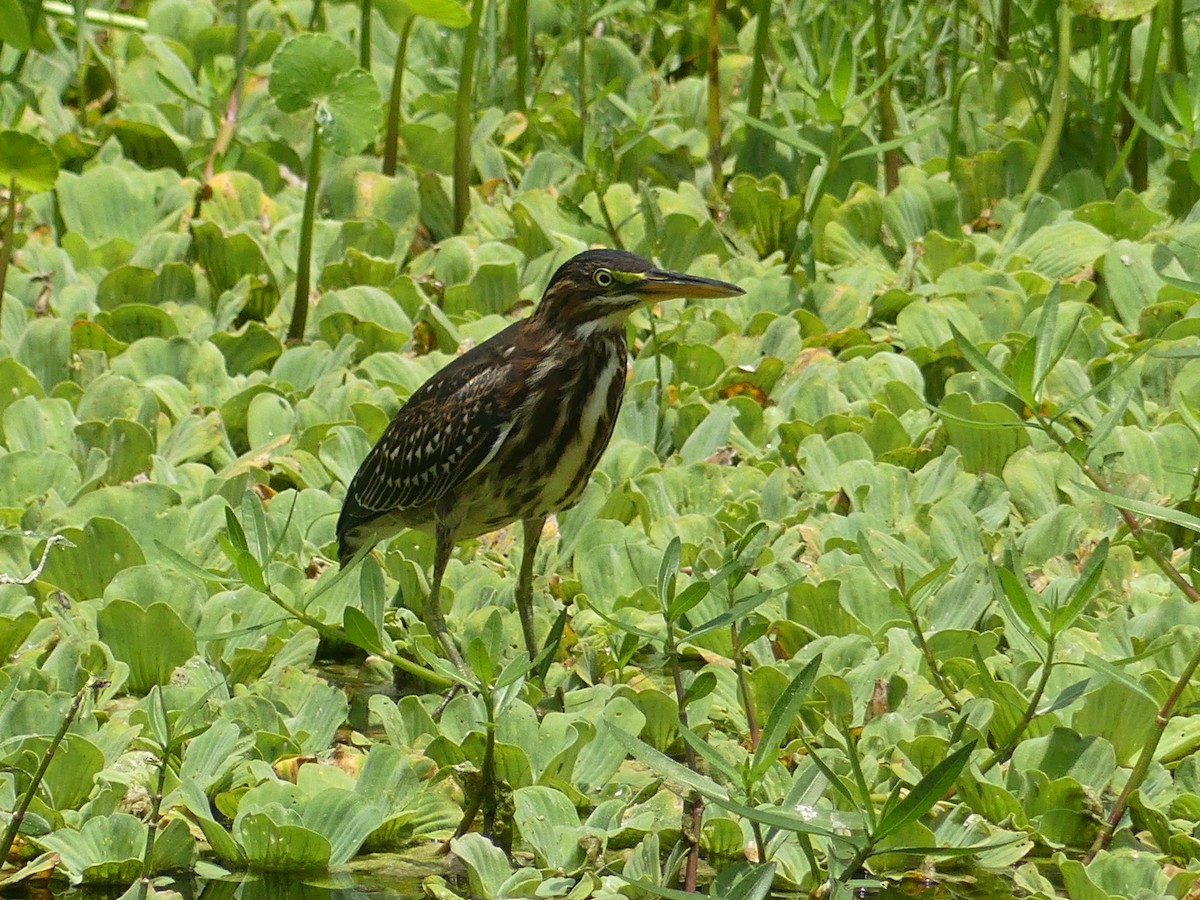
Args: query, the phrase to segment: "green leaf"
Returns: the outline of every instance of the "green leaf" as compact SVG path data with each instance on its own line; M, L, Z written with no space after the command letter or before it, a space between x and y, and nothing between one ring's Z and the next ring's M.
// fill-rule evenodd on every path
M469 10L455 0L375 0L375 6L395 28L405 19L413 15L429 18L441 25L453 28L462 28L470 24L471 18Z
M1050 626L1050 631L1055 634L1060 634L1072 626L1092 596L1102 576L1109 549L1109 539L1105 536L1094 549L1078 579L1072 589L1067 604L1052 611Z
M1033 338L1035 356L1032 373L1031 397L1040 390L1046 378L1068 343L1074 330L1069 331L1063 346L1056 355L1054 344L1061 293L1061 283L1055 282L1043 302ZM1031 407L1037 404L1027 402Z
M15 50L24 52L30 49L32 42L30 24L24 10L18 0L0 0L0 43L12 46Z
M353 606L347 606L343 612L343 629L346 639L351 643L371 653L380 653L387 651L381 638L379 630L363 611Z
M1150 12L1159 4L1160 0L1070 0L1071 9L1076 13L1090 17L1108 21L1121 21L1140 18Z
M51 190L57 181L59 168L57 159L50 145L30 134L13 130L0 131L0 184L7 186L14 181L19 188L33 193ZM0 22L9 18L0 1ZM18 13L17 18L24 21L24 13Z
M761 733L759 743L751 763L750 776L752 781L757 782L767 771L776 760L784 737L796 720L800 709L810 692L823 658L819 653L792 679L773 704Z
M335 88L336 78L356 68L357 59L353 51L335 39L325 34L301 34L290 39L280 47L273 60L269 92L283 112L297 112L311 106L330 94Z
M1161 701L1125 669L1111 661L1092 653L1085 653L1084 658L1085 665L1146 699L1156 708L1161 705Z
M953 322L947 322L956 344L966 360L981 374L1003 391L1018 399L1022 399L1016 386L1011 379L994 366L980 350L960 332Z
M916 784L900 802L886 809L871 837L873 842L877 843L909 824L918 820L933 808L955 782L967 764L976 742L971 741L940 762Z
M681 561L681 542L678 536L672 537L663 555L658 571L657 584L660 609L666 614L671 606L675 596L676 581Z
M1022 582L1019 576L1004 567L993 564L990 567L994 594L1030 632L1045 641L1050 641L1050 632L1040 615L1034 610L1027 588Z
M128 599L116 599L107 603L96 615L98 636L110 649L114 657L130 666L127 689L140 695L152 686L168 684L176 668L196 654L196 639L192 630L168 603L158 600L144 608Z
M316 120L322 142L341 155L359 152L374 137L382 123L382 96L375 81L370 74L357 67L355 54L343 44L325 34L302 34L287 40L274 57L269 89L281 111L294 112L316 106Z
M687 613L706 598L709 594L710 588L709 582L699 581L690 584L680 593L676 596L667 609L665 614L668 621L675 623L680 622Z
M570 872L582 865L586 858L579 841L582 836L578 814L565 794L548 786L535 785L520 788L513 792L514 821L522 836L529 844L545 867L560 872Z
M703 671L698 673L685 690L681 702L681 708L686 710L689 705L711 694L717 688L717 680L715 674L710 671Z
M1200 518L1177 510L1127 498L1101 490L1088 483L1081 483L1076 486L1084 492L1115 507L1126 510L1137 515L1171 523L1200 533Z

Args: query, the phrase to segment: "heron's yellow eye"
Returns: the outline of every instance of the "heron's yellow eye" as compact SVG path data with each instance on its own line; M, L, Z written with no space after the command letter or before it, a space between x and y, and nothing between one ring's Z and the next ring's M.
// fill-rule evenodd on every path
M613 283L613 275L608 270L600 269L593 274L593 280L599 287L606 288Z

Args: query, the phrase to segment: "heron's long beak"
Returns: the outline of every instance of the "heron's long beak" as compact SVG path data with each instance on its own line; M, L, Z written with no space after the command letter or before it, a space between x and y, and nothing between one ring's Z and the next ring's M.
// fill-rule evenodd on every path
M731 283L685 274L655 269L643 273L642 280L635 285L635 291L650 300L678 298L723 298L741 295L746 291Z

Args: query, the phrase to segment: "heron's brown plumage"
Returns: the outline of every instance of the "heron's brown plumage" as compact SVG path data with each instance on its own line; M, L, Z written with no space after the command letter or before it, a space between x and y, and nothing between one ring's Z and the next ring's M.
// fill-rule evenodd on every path
M743 292L734 285L655 269L649 261L629 252L586 251L565 262L554 274L536 310L446 365L414 392L383 433L350 482L337 527L340 560L345 565L364 544L372 544L408 527L433 527L437 540L429 616L452 658L458 656L435 604L443 569L454 541L488 532L519 519L525 523L526 554L531 553L545 517L577 503L611 436L623 397L627 352L623 325L630 311L648 300L673 297L729 297ZM528 644L533 642L528 583L518 585L517 599Z

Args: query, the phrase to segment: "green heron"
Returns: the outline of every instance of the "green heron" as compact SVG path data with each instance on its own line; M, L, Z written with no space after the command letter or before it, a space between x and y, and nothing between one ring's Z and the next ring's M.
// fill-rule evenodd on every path
M673 298L724 298L745 293L737 285L660 269L644 258L625 251L591 250L576 255L557 269L535 311L449 363L417 389L391 421L350 482L336 528L341 563L345 565L364 544L372 545L406 528L433 529L435 553L425 620L452 660L461 666L461 657L447 629L438 600L444 571L456 541L483 535L520 519L524 541L515 598L526 645L532 657L538 650L531 603L534 556L546 517L575 505L609 441L623 399L627 362L625 323L631 312L644 303Z

